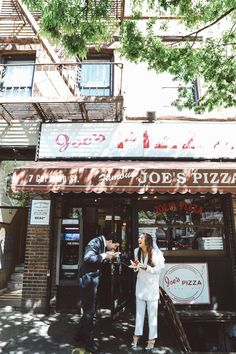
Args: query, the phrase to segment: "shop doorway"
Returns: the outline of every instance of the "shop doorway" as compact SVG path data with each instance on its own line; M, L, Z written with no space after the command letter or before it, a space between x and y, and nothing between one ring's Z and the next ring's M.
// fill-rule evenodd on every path
M78 283L78 270L81 263L86 245L90 240L96 236L103 235L107 236L112 235L120 245L119 250L122 254L115 262L103 264L97 304L98 309L108 309L113 317L123 309L129 301L132 290L132 273L128 267L129 261L132 256L132 218L131 199L111 196L96 196L93 198L89 197L77 198L66 196L63 202L63 217L60 221L58 237L57 258L57 308L69 309L73 308L78 310L79 306Z
M1 223L0 228L0 266L1 270L0 275L0 307L7 306L11 306L15 308L20 308L21 304L23 283L24 266L25 256L25 249L27 226L28 208L16 208L5 211L5 213L9 213L8 223ZM3 212L1 216L4 216Z

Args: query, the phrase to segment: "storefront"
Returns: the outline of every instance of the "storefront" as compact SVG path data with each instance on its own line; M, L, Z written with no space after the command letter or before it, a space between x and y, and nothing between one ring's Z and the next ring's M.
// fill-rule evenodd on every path
M51 161L39 161L15 169L12 186L14 191L32 191L32 201L28 227L28 241L26 247L26 273L24 278L23 299L23 307L30 303L32 307L39 301L42 310L55 295L57 309L65 309L78 308L78 290L76 278L85 245L95 234L115 233L120 243L121 259L104 270L107 282L102 282L98 306L109 308L114 316L118 313L133 296L133 275L127 267L137 244L137 235L143 231L151 233L164 253L166 260L166 267L162 277L162 287L173 300L190 337L193 349L207 351L215 346L222 351L229 348L227 328L235 323L236 268L234 212L235 214L236 166L235 162L185 161L159 161L149 159L136 161L125 159L121 160ZM58 159L55 149L50 152L43 144L37 153L40 159ZM93 135L94 140L80 140L80 145L74 143L74 147L83 145L82 153L87 154L86 147L92 143L101 142L102 124L99 135ZM64 134L56 139L61 150L68 152L69 146ZM151 134L143 127L145 134L144 147ZM41 299L35 290L41 285ZM208 323L208 339L205 338L206 323ZM103 151L94 149L96 156ZM39 263L38 254L44 261Z

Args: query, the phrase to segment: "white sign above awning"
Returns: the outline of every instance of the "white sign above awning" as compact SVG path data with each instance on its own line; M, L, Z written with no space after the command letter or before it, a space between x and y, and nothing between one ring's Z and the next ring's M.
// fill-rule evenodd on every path
M40 139L38 150L38 159L46 159L115 158L167 158L176 159L180 158L195 159L232 159L236 158L236 122L194 122L164 121L158 121L153 123L130 122L114 123L48 123L42 124Z

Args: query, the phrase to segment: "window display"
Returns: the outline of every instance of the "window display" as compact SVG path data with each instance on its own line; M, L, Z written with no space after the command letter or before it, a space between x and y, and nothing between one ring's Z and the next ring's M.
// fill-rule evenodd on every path
M143 232L147 232L151 234L158 245L163 250L181 250L185 251L190 250L224 250L224 226L223 211L221 203L221 196L209 195L174 195L167 198L167 196L145 201L140 198L138 205L138 222L139 234Z

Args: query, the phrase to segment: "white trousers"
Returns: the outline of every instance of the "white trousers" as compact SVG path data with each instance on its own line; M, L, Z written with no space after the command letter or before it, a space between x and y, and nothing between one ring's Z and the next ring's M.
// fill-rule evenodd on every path
M149 332L148 339L154 339L158 337L157 329L158 323L158 300L151 301L147 301L141 300L140 299L136 297L136 314L135 329L134 334L137 336L142 336L143 334L144 321L145 317L146 308L147 308Z

